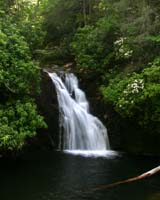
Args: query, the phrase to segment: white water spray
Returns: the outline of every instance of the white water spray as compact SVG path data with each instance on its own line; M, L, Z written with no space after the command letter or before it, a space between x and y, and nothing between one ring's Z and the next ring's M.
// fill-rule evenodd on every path
M94 116L89 113L89 105L84 92L78 87L78 81L75 75L71 73L65 75L64 83L62 80L56 73L48 73L55 85L57 93L59 108L59 124L61 132L60 135L60 147L66 150L99 150L104 151L110 149L110 147L106 128L98 118Z

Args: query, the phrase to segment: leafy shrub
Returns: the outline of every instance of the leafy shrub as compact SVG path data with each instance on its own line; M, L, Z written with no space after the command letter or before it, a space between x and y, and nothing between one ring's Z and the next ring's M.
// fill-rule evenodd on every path
M37 66L33 64L32 60L31 62L31 57L29 53L29 48L27 44L24 39L24 37L19 34L15 28L11 24L11 27L9 27L3 33L1 29L0 36L0 41L1 45L0 50L0 85L4 85L5 86L7 90L9 90L14 93L20 93L29 94L34 91L37 91L38 89L39 78L38 73L39 75L39 70ZM34 83L32 83L32 80L34 80Z
M131 76L127 77L123 80L116 80L116 79L111 81L108 87L101 87L101 91L105 100L106 101L111 102L114 106L115 110L123 116L132 119L136 121L141 125L145 127L149 126L154 123L155 127L155 128L159 125L160 119L160 104L159 100L160 96L160 65L156 66L154 63L152 66L143 70L140 74L134 73Z
M83 68L90 71L99 72L104 72L107 68L114 60L115 59L114 55L114 43L118 30L116 22L116 19L108 18L102 18L97 22L95 26L89 25L79 29L77 33L76 33L73 41L71 45L75 56L76 63L79 68Z
M37 109L35 104L34 104L33 100L29 99L28 99L24 101L16 100L18 101L8 103L4 106L5 105L0 105L0 150L12 150L17 150L22 148L25 143L25 141L27 138L35 136L37 128L45 128L46 126L42 117L37 113L36 109Z
M3 5L0 9L0 75L0 91L1 95L0 102L0 151L3 155L7 150L13 151L21 149L25 143L27 138L35 136L37 129L46 127L43 117L40 116L37 111L37 108L32 97L39 93L39 89L40 75L38 66L34 64L31 58L32 45L36 45L38 42L38 34L34 35L35 31L30 31L28 27L27 27L28 34L21 34L25 32L20 25L27 23L27 18L23 19L24 18L20 15L20 10L15 11L17 6L14 6L14 1L1 1L0 5ZM30 36L30 44L28 40ZM28 13L24 16L28 16ZM25 11L29 12L29 10Z

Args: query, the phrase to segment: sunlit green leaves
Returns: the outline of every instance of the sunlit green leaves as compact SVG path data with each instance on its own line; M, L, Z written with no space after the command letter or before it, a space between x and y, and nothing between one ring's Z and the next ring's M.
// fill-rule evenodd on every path
M26 99L28 100L18 101L20 100L13 102L15 103L8 103L4 106L0 105L0 150L14 150L21 149L24 144L25 144L25 140L30 137L33 137L36 133L37 128L45 128L46 126L41 116L37 114L36 107L34 103L31 99Z
M105 100L108 101L114 105L116 111L120 113L122 116L130 118L137 121L141 126L145 125L145 126L149 125L154 121L160 122L160 105L159 101L160 95L160 66L155 66L153 65L152 67L144 69L139 75L135 73L131 76L123 80L115 81L111 82L108 87L102 87L101 90ZM159 124L155 125L156 126Z
M31 57L29 53L29 48L27 44L24 39L24 37L17 33L10 35L9 30L13 31L13 28L8 27L8 30L4 34L1 29L1 33L0 35L3 41L4 46L1 46L0 53L1 51L0 58L0 84L6 85L5 86L7 90L9 90L8 89L15 93L19 93L30 94L32 89L32 92L37 90L38 88L39 79L38 77L39 71L37 66L33 64L32 60L31 62ZM35 80L33 85L32 80Z
M36 21L36 15L29 25L29 21L33 15L34 11L34 7L32 4L28 4L26 0L25 2L18 1L16 5L14 5L15 1L9 1L1 1L0 4L0 60L0 106L0 151L2 154L9 150L14 151L21 149L25 144L26 139L35 136L37 128L45 128L46 125L42 117L38 114L36 105L31 97L35 96L39 91L39 87L40 75L38 66L32 61L32 57L31 52L38 47L39 49L39 43L42 39L41 34L43 31L40 32L40 21ZM24 25L28 24L28 26Z

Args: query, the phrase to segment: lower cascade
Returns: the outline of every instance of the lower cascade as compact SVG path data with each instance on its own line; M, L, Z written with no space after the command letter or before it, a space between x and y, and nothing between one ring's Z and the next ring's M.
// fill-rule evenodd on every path
M59 107L59 117L60 137L59 148L65 150L80 150L95 151L99 150L103 151L111 149L110 148L107 132L106 128L98 118L89 113L89 104L87 100L84 92L79 88L78 83L78 79L74 74L70 73L65 74L65 78L63 79L55 73L49 73L49 77L50 76L54 84L56 89Z

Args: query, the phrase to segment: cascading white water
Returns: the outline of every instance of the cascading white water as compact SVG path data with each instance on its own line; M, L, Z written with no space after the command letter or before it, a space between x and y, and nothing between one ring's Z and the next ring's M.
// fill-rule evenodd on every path
M111 148L110 147L106 129L102 123L98 118L94 116L89 113L89 105L84 92L78 87L78 81L75 75L71 73L66 74L64 81L55 73L48 73L55 85L57 93L59 108L59 114L60 124L59 124L61 131L60 136L60 140L64 143L59 145L65 150L99 150L104 151ZM62 133L63 130L63 135Z

